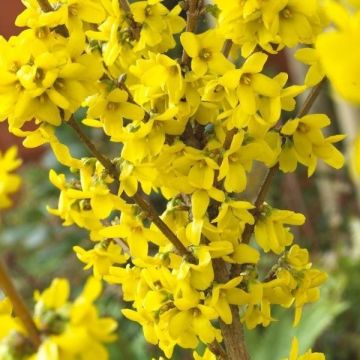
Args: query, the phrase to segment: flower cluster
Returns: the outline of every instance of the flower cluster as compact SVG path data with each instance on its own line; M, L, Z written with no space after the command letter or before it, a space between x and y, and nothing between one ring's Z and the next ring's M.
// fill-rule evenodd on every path
M354 103L360 104L360 75L358 65L360 58L360 23L359 19L360 13L360 6L353 1L351 5L344 6L334 1L329 1L326 8L327 14L336 27L336 28L319 36L316 43L316 48L323 70L329 78L337 91L346 99Z
M224 33L226 37L232 40L241 47L243 56L248 56L258 46L271 53L278 51L285 47L293 47L298 44L313 44L317 36L326 25L322 8L319 1L311 0L305 2L300 0L269 0L261 1L257 0L228 2L220 0L214 0L221 11L219 17L219 29Z
M14 170L20 166L21 160L17 158L17 147L12 147L3 154L0 151L0 210L8 207L12 205L12 202L9 195L15 192L19 189L21 181L19 176L11 173Z
M276 209L265 203L263 194L252 204L245 195L254 166L293 173L299 163L307 167L309 176L313 174L319 158L334 168L340 168L345 160L334 144L342 139L342 135L324 136L324 129L330 125L329 117L321 114L307 114L308 110L292 116L297 106L297 96L320 82L324 74L316 53L304 48L296 57L312 66L304 85L289 85L286 72L268 76L268 54L299 44L313 45L326 23L323 7L316 1L285 0L267 1L215 1L220 12L217 27L197 34L193 22L206 13L206 7L193 9L193 2L189 0L187 27L180 14L180 5L168 10L160 0L134 1L88 1L81 0L43 1L25 0L26 10L17 18L17 24L29 27L18 36L0 42L4 55L0 60L0 118L8 118L10 130L25 138L24 145L30 148L49 143L57 159L71 170L71 176L50 171L50 180L60 191L58 205L48 210L62 219L65 226L76 225L87 230L94 247L88 251L77 245L73 250L86 269L92 268L95 278L71 308L67 303L67 284L61 280L56 281L48 291L38 295L36 320L40 326L48 326L51 336L42 344L41 351L70 353L81 358L105 358L101 342L109 340L114 325L112 321L99 319L91 304L99 293L100 279L112 284L121 284L124 300L132 303L132 308L122 310L126 317L141 324L147 341L160 347L167 357L171 359L175 345L194 350L201 342L209 346L203 357L195 353L195 358L213 359L210 344L221 344L224 336L219 325L228 326L241 321L250 329L271 324L274 305L295 309L294 325L300 321L303 306L318 299L320 285L326 280L326 273L312 267L307 250L295 244L290 226L304 224L304 215L287 210ZM63 123L70 125L94 156L77 160L57 137L55 128ZM93 144L73 115L81 105L86 114L82 124L113 143L114 157L108 158ZM264 276L259 269L260 260L269 251L277 257L272 270ZM149 200L154 193L166 202L166 209L159 215ZM175 48L178 32L183 50L182 59L174 59L168 50ZM230 62L226 48L241 46L242 59L233 50ZM23 125L35 118L36 130L24 130ZM60 333L51 333L53 325ZM76 345L68 346L70 337Z
M19 319L12 315L12 306L10 301L6 298L0 302L0 319L1 323L0 340L0 359L13 359L36 360L44 359L53 360L97 359L102 360L109 359L104 344L115 340L114 330L118 327L114 319L99 316L97 309L93 303L101 293L102 287L100 281L90 277L87 282L83 291L72 303L69 299L70 290L68 281L64 279L54 279L50 286L42 292L36 291L35 296L36 304L33 318L43 341L39 348L35 349Z

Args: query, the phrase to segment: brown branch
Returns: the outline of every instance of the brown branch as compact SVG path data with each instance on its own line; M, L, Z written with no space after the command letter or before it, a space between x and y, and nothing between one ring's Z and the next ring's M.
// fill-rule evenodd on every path
M198 19L201 13L204 3L203 5L203 0L187 0L187 17L186 32L195 32L197 27ZM184 65L189 65L191 59L184 49L183 51L181 63Z
M38 3L42 11L46 13L54 11L53 7L51 5L48 0L37 0ZM59 25L54 28L55 32L63 36L64 37L69 37L69 33L68 30L65 25Z
M249 356L248 354L244 337L244 332L242 323L240 322L239 309L238 305L232 305L230 306L232 317L232 323L228 324L224 323L220 318L220 326L227 355L227 360L249 360ZM214 259L213 264L215 276L218 283L226 283L229 279L229 273L227 269L226 264L222 259Z
M317 98L319 95L327 79L326 80L326 76L322 81L313 88L308 96L305 101L302 107L296 117L299 118L304 116L308 114Z
M222 52L225 57L229 57L231 49L233 44L232 40L228 39L227 39L224 44L222 51Z
M184 257L188 261L192 263L196 263L196 260L194 256L182 243L176 235L159 216L156 210L150 202L146 201L138 191L132 198L133 198L135 202L154 223L159 229L168 239L174 246L180 255ZM83 131L72 116L67 122L67 123L75 132L80 140L89 150L92 154L104 167L112 178L117 182L119 182L120 173L114 164L106 157L101 153ZM124 194L121 194L121 197L126 199L128 197Z
M215 355L218 360L228 360L228 358L225 350L217 340L216 340L209 344L208 343L208 347L213 354Z
M17 291L9 275L3 262L0 260L0 286L4 292L11 302L14 309L16 315L18 316L25 328L31 341L37 350L41 343L40 335L38 330L35 324L29 311L20 295Z
M130 27L131 33L133 37L136 41L140 39L141 25L134 20L134 17L129 4L127 0L119 0L119 4L121 9L125 12L125 19Z
M118 82L118 87L123 90L127 93L128 97L127 101L135 105L140 106L135 100L131 92L127 86L125 82L127 77L126 74L123 74L119 77ZM145 111L145 109L143 109L145 114L144 117L143 121L146 122L150 120L151 116L149 112Z
M111 162L111 160L104 156L97 148L89 138L82 130L78 123L77 123L73 117L71 117L67 122L68 125L73 129L80 140L89 150L93 155L108 171L111 176L116 180L118 180L119 176L118 170L117 170L115 165Z
M51 5L48 0L37 0L38 3L42 11L46 13L46 12L50 12L54 10L53 9Z
M122 9L123 9L125 13L129 14L130 13L131 15L131 9L129 4L127 0L119 0L119 4Z

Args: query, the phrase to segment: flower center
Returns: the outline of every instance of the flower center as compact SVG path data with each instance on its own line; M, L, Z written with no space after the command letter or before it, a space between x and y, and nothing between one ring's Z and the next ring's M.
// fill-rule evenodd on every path
M109 102L107 105L107 110L112 111L116 111L118 108L119 104L114 102Z
M201 49L201 50L199 54L199 58L204 61L208 61L212 58L212 54L210 50L205 48Z
M287 7L286 7L282 10L281 14L283 18L288 19L293 17L293 14L291 10Z
M146 6L144 10L144 13L146 17L148 17L152 15L152 11L151 6Z
M240 82L244 85L250 86L252 82L252 78L251 74L246 73L241 76Z
M300 123L298 126L298 129L297 130L302 133L307 133L309 131L309 127L305 124L304 123Z
M72 4L74 5L70 5L69 8L69 14L73 16L77 16L79 12L78 5L76 4Z

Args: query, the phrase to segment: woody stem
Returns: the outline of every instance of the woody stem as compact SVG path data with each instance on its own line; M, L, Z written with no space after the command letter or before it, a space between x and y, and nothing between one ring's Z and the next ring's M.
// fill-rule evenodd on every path
M40 335L38 330L26 305L21 296L16 289L4 264L0 259L0 287L4 292L11 302L14 309L15 313L19 318L24 326L27 332L29 337L36 349L40 346L41 342Z

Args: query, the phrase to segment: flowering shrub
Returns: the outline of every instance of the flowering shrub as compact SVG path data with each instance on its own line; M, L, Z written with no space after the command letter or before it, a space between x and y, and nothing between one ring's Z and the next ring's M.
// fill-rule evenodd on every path
M308 114L327 75L341 95L353 101L360 101L358 59L346 55L359 41L359 14L335 2L288 0L215 1L208 6L201 0L188 0L169 9L158 0L135 1L129 4L126 0L64 0L60 1L24 0L26 8L17 18L16 25L28 28L8 41L0 38L0 120L8 119L9 131L24 138L24 145L29 148L49 144L59 162L70 169L71 176L50 170L50 181L60 192L58 206L48 211L62 219L64 226L75 225L88 231L93 247L90 251L75 245L76 256L93 274L82 293L73 304L68 301L69 285L64 279L55 279L49 289L35 294L36 304L33 318L27 318L15 305L17 301L4 271L0 283L9 298L1 303L0 313L5 325L0 334L1 359L25 359L108 359L103 343L112 340L115 321L99 317L93 303L100 293L102 281L121 285L124 300L133 304L122 312L125 317L140 324L148 342L157 346L171 359L175 346L196 350L200 342L207 346L204 355L194 352L194 359L249 359L243 336L243 327L269 326L275 319L271 311L277 306L294 309L294 327L299 323L304 305L319 300L319 287L326 279L326 274L312 266L307 250L296 244L290 226L303 224L306 218L301 214L272 207L265 199L275 172L294 172L299 163L307 168L309 177L316 171L318 159L339 170L345 161L334 144L343 139L342 135L324 136L324 130L331 121L325 114ZM303 84L288 84L287 72L269 76L266 70L269 57L287 47L303 46L294 57L310 66ZM0 208L11 205L7 195L19 187L7 172L18 166L13 149L0 160ZM89 151L89 157L77 159L57 136L56 128L63 124L70 126ZM244 194L249 185L249 175L255 165L269 169L255 200L249 202ZM85 126L101 132L116 146L116 154L103 154L84 130ZM278 257L268 274L260 274L257 265L269 251ZM298 357L298 344L295 338L289 359L324 359L322 354L308 352ZM168 204L160 215L148 199L151 193L161 194ZM198 34L197 23L212 16L216 25ZM297 97L314 87L296 114ZM172 58L169 51L181 44L183 51L181 59ZM73 116L81 106L87 114L80 124ZM23 130L28 122L36 122L35 130ZM323 33L331 21L336 24L335 30ZM336 46L341 43L344 49L340 58ZM13 316L10 301L14 306L17 319ZM180 17L185 10L187 21Z

